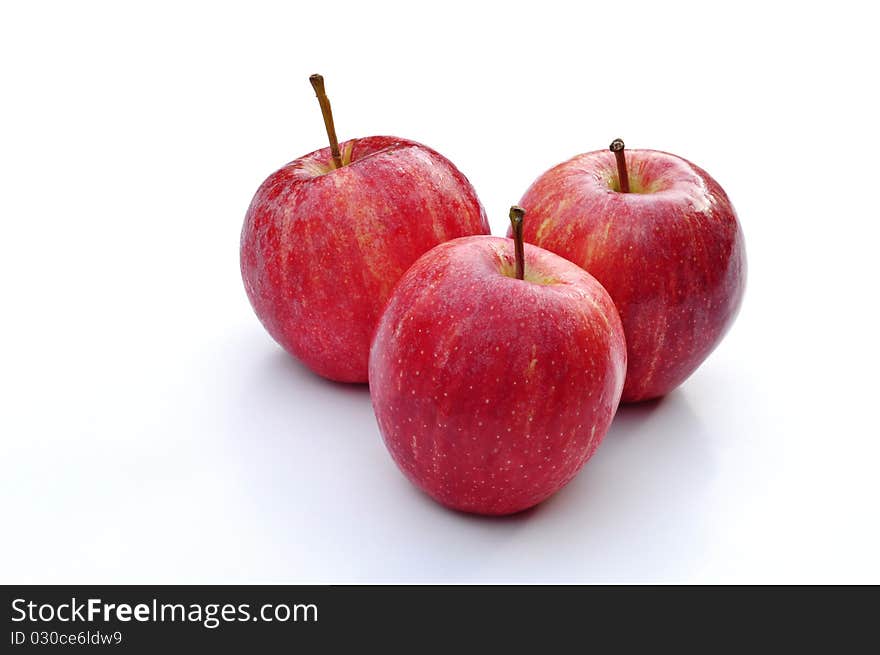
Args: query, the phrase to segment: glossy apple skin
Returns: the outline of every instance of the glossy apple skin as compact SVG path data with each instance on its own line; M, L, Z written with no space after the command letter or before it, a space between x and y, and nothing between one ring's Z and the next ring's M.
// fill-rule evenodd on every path
M731 325L740 307L745 285L746 265L743 235L733 206L720 185L698 166L672 154L649 150L626 150L627 164L632 193L618 193L615 156L607 150L582 154L547 171L533 183L519 202L526 211L523 239L558 254L585 268L600 281L614 299L624 327L628 349L628 367L622 402L635 402L666 395L690 376L718 344Z
M395 283L420 255L440 243L461 236L490 233L485 213L470 182L446 158L424 145L397 137L381 136L351 140L339 145L346 165L333 171L329 147L293 161L271 175L259 188L248 210L241 235L240 264L245 288L254 310L272 338L319 375L340 382L366 382L370 340L382 310Z
M599 446L617 409L625 375L626 353L623 331L613 302L598 282L582 269L548 251L525 245L525 281L514 276L514 253L512 240L480 235L444 243L424 255L400 280L377 327L370 356L370 391L381 434L395 462L410 481L443 505L462 511L490 515L512 514L541 502L567 484Z

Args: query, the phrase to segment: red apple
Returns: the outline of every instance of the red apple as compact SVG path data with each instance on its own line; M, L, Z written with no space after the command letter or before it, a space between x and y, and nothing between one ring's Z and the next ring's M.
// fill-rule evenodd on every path
M341 382L366 382L370 341L377 321L395 283L419 256L439 243L462 236L489 233L487 218L471 184L451 162L430 148L409 140L388 136L377 136L350 140L338 146L332 132L331 146L295 160L271 175L258 190L246 214L241 239L241 270L246 290L255 312L273 339L319 375Z
M625 330L628 352L628 370L622 400L629 403L665 395L683 382L699 366L721 340L737 314L744 291L746 266L743 236L733 206L721 186L701 168L673 154L650 150L623 150L623 143L616 139L617 156L608 150L581 154L547 171L532 184L520 201L530 217L523 236L525 240L569 259L594 275L614 299ZM628 178L629 192L621 192L617 158Z
M524 280L517 279L513 240L476 235L441 244L420 258L399 282L377 327L370 356L370 391L381 434L395 462L411 482L444 505L462 511L491 515L511 514L540 503L568 483L599 446L617 408L625 375L626 355L622 326L611 299L598 282L581 268L545 250L526 244L524 251Z

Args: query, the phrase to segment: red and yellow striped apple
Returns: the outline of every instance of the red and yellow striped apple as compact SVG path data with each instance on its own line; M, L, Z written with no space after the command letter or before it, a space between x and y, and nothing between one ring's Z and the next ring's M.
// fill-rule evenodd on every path
M701 168L673 154L650 150L623 150L623 142L616 139L611 151L598 151L579 155L545 172L531 186L519 202L530 216L524 234L525 240L569 259L594 275L614 299L624 327L628 351L628 367L623 402L632 402L663 396L683 382L699 366L721 340L737 314L744 291L746 266L743 236L734 208L721 186Z
M241 236L241 273L253 309L273 339L319 375L341 382L366 382L370 340L382 310L395 283L419 256L439 243L462 236L489 233L487 218L471 184L451 162L431 149L414 141L388 136L373 136L337 144L321 79L313 78L327 123L331 146L297 159L275 172L260 186L247 212Z
M369 374L372 400L382 437L395 462L410 481L443 505L462 511L492 515L510 514L538 504L564 486L589 459L605 435L618 404L625 376L626 352L622 327L611 298L593 277L575 265L543 249L526 244L521 259L524 279L518 279L514 241L498 237L472 236L439 245L419 259L400 280L379 323L371 349Z

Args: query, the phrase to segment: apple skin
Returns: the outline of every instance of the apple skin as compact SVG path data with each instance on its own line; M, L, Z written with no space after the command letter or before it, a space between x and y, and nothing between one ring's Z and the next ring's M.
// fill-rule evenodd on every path
M282 347L320 375L339 382L366 383L370 341L379 316L395 283L420 255L442 242L461 236L490 233L485 212L467 178L446 158L422 144L392 136L374 136L340 143L344 166L333 170L329 147L295 160L271 175L259 188L248 209L242 231L240 255L241 271L248 298L267 331Z
M611 298L598 282L581 268L549 252L530 245L525 246L525 280L516 280L513 241L499 237L473 236L441 244L420 258L399 282L377 327L370 355L370 391L380 431L391 456L409 480L443 505L461 511L489 515L511 514L538 504L568 483L599 446L618 407L626 370L626 350L622 326Z
M650 150L625 150L631 193L617 192L617 169L614 154L607 150L581 154L547 171L532 184L519 203L527 211L523 239L558 254L583 267L599 280L615 301L624 327L628 350L628 367L622 402L635 402L664 396L688 378L720 342L734 320L742 300L747 275L743 235L733 206L720 185L698 166L672 154Z

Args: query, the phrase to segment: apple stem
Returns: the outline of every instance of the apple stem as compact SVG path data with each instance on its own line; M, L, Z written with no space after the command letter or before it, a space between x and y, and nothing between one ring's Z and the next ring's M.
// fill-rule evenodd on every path
M626 161L624 151L625 145L623 139L617 138L610 145L610 150L615 154L618 172L619 186L620 193L629 193L630 191Z
M312 74L309 79L319 101L320 106L326 130L329 141L334 168L340 168L343 166L341 157L333 120L331 107L329 99L326 94L323 76L319 74Z
M523 222L525 211L522 207L514 205L510 209L509 215L512 227L515 250L515 270L516 278L520 280L524 280L524 255L523 232Z

